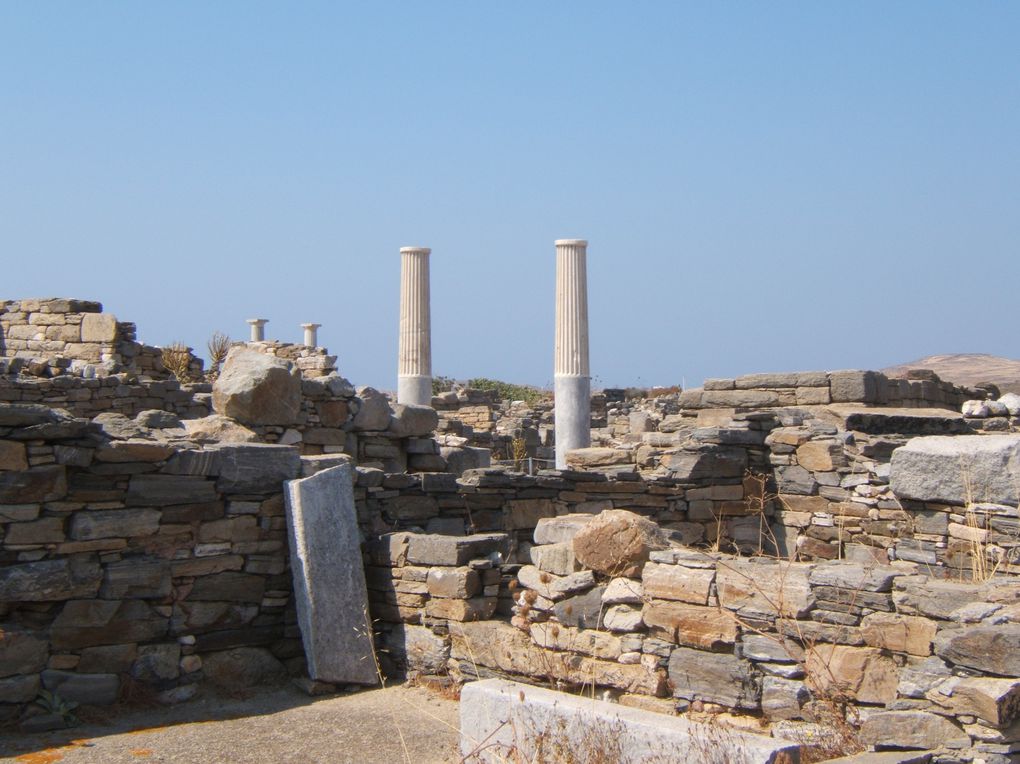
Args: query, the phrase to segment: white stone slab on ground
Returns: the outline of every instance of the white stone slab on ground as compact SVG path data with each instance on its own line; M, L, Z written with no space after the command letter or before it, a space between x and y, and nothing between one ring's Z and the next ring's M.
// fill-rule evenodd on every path
M293 579L298 619L310 677L316 680L340 684L376 685L378 680L354 497L351 465L342 464L303 479L287 481L285 493Z
M539 746L548 760L586 761L596 754L624 764L647 762L697 762L701 764L795 764L799 759L798 745L787 741L628 707L612 703L498 679L491 679L465 684L460 701L461 751L468 762L533 761Z

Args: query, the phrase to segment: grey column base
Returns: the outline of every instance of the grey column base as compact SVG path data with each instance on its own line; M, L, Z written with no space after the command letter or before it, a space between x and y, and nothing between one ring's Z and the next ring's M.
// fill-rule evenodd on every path
M589 447L591 442L590 424L591 420L590 387L590 377L556 375L555 380L555 415L556 469L566 469L566 454L568 450Z
M421 405L430 406L432 397L432 376L398 376L397 403L408 405Z

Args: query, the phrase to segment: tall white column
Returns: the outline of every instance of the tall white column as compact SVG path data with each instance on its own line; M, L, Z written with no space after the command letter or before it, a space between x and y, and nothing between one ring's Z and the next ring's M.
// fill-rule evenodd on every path
M268 323L268 319L257 318L253 319L247 319L246 322L251 326L250 341L254 342L259 341L264 341L265 337L264 330L265 324Z
M429 260L431 249L422 247L405 247L400 249L401 259L401 290L398 361L398 403L409 404L430 405L432 396L430 297Z
M321 327L321 324L317 323L305 323L300 325L304 332L304 340L303 344L310 347L317 347L317 329Z
M590 381L586 259L587 241L572 239L556 240L556 319L555 342L555 432L557 469L566 469L566 454L568 450L590 446Z

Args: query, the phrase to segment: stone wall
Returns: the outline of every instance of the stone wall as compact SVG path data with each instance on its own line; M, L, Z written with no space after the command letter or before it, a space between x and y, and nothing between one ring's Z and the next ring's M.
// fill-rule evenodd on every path
M42 406L0 406L0 689L0 715L9 719L42 688L57 690L62 698L89 703L111 703L131 682L150 686L167 702L186 698L202 678L230 686L237 661L277 676L300 671L302 655L292 604L281 481L298 476L302 465L296 448L261 444L227 444L200 450L138 440L112 440L89 421L62 418Z
M118 321L114 315L104 312L100 302L63 298L47 298L0 301L0 373L25 370L37 376L57 376L66 373L89 377L100 376L125 371L161 379L169 377L162 363L161 349L136 342L136 324Z

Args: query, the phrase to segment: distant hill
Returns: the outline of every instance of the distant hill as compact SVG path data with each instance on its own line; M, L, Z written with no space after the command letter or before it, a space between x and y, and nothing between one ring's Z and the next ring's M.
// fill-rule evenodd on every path
M942 379L962 385L973 385L984 382L994 382L1003 393L1008 391L1020 393L1020 361L986 354L950 354L929 356L921 359L881 370L887 375L893 377L904 376L909 369L929 369L935 371Z

